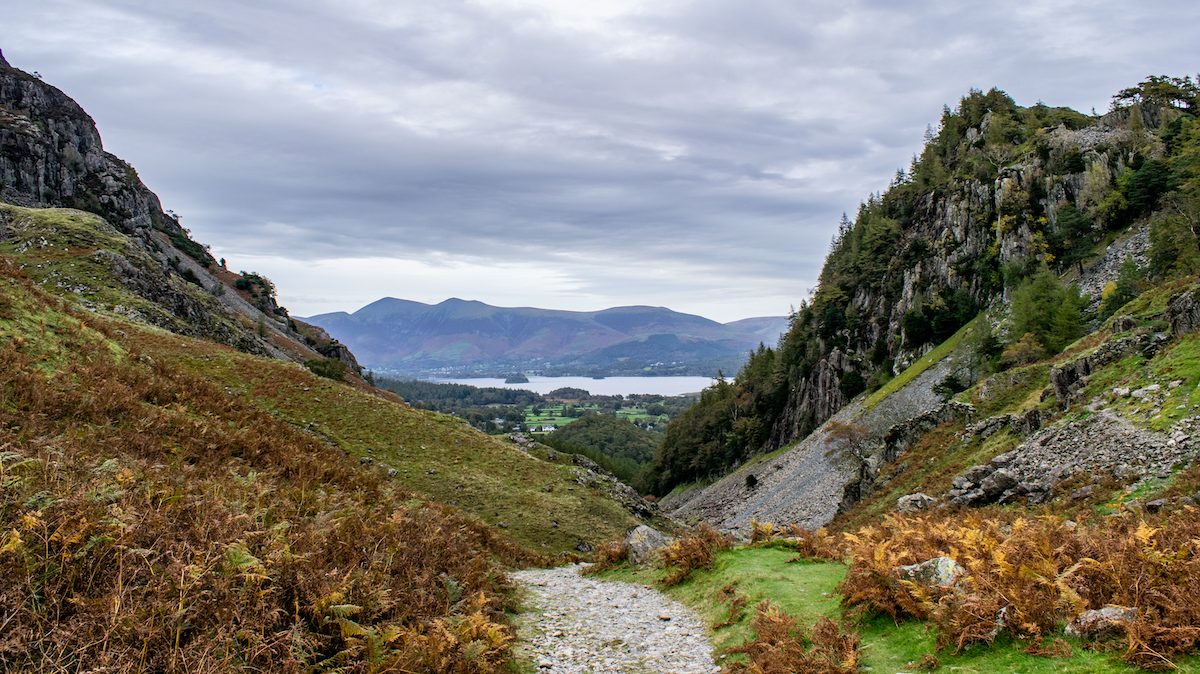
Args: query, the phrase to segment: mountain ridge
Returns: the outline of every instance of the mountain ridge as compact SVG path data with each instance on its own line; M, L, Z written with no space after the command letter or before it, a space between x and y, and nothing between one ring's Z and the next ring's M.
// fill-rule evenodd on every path
M735 369L750 351L763 341L774 341L786 327L787 317L758 317L725 323L659 306L631 305L588 311L496 306L476 300L452 298L433 304L385 296L353 312L332 312L304 318L350 346L369 368L416 375L461 370L500 372L508 368L541 371L574 368L580 374L646 372L646 368L662 369L673 363L675 373L714 374L719 368Z

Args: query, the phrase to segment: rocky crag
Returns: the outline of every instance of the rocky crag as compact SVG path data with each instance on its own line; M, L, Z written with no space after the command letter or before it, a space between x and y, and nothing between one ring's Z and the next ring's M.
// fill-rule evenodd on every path
M81 304L92 309L110 311L183 334L218 341L247 352L302 362L310 359L336 358L356 372L359 366L348 350L319 329L294 320L275 302L273 291L248 293L240 275L228 272L184 229L128 163L105 151L94 120L69 96L36 76L17 69L0 57L0 202L10 205L0 209L0 242L25 249L43 249L48 253L63 245L82 245L93 248L87 261L125 288L135 301L102 303L87 283L80 283L48 254L44 256L48 270L39 280L58 289L71 288ZM61 241L63 229L44 208L74 209L99 216L76 231L85 240ZM85 236L83 229L96 230Z
M1190 148L1196 86L1187 79L1167 81L1180 92L1177 98L1155 97L1150 91L1168 80L1154 79L1121 93L1111 113L1096 117L1041 105L1022 109L1000 91L974 92L943 114L938 131L928 133L926 148L883 194L869 196L854 220L843 219L812 301L802 306L777 348L759 350L727 389L714 388L670 431L653 469L663 506L685 519L708 521L728 529L744 528L752 519L819 527L877 492L905 469L891 466L934 429L980 425L947 451L971 451L989 461L1025 440L1021 450L967 476L948 499L977 504L1022 498L1035 502L1056 496L1055 488L1090 470L1145 477L1186 465L1192 456L1174 437L1187 430L1147 429L1143 418L1126 429L1097 405L1090 420L1063 420L1097 397L1094 373L1109 379L1135 359L1158 363L1159 354L1177 348L1184 330L1163 331L1164 324L1200 324L1193 292L1151 287L1187 273L1175 260L1195 246L1194 232L1181 224L1197 206L1181 185L1196 183ZM1051 349L1025 328L1014 334L1009 301L1035 277L1078 288L1079 328ZM1040 397L1007 400L979 379L996 368L1032 365L1044 388ZM1072 458L1067 445L1123 437L1144 455L1136 461L1120 460L1119 450ZM1144 291L1158 299L1142 301L1129 317L1098 320ZM1130 392L1168 384L1145 372L1126 375ZM1097 332L1061 357L1054 354L1091 329ZM1060 468L1052 480L1022 480ZM1004 471L985 484L997 469L1020 471L1014 483ZM980 421L970 403L978 398L986 412ZM1020 352L1015 345L1024 338L1037 352Z

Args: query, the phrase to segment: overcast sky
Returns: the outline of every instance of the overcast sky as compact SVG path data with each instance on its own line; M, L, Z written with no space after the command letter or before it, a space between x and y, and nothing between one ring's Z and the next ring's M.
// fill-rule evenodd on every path
M236 269L262 272L278 283L281 301L297 315L355 309L384 295L435 303L452 296L504 305L587 310L625 304L661 305L722 320L787 313L812 287L839 217L886 184L920 147L924 129L971 88L1003 88L1022 105L1038 102L1104 112L1113 93L1152 74L1190 74L1200 67L1200 3L1101 0L1010 3L733 0L635 2L628 0L195 0L4 0L0 47L10 62L65 90L95 117L108 150L131 162L192 233Z

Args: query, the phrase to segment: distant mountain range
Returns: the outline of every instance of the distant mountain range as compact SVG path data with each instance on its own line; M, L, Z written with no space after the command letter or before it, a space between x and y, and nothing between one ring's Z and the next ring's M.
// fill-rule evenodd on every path
M451 298L435 305L386 297L352 313L336 312L306 318L351 348L365 366L378 372L414 376L498 375L513 372L585 375L677 374L715 375L720 368L731 375L760 342L773 345L787 326L787 317L751 318L724 324L702 317L660 307L628 306L589 312L497 307L480 302Z

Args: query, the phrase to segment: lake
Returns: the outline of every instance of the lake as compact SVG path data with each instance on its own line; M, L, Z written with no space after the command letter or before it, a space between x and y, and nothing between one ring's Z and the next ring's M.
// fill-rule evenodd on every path
M588 377L547 377L530 375L528 383L508 384L499 378L431 379L437 383L463 384L472 386L530 390L542 395L563 387L584 389L595 395L613 395L652 394L668 396L696 393L716 382L713 378L698 376L668 376L656 377L618 376L595 379Z

